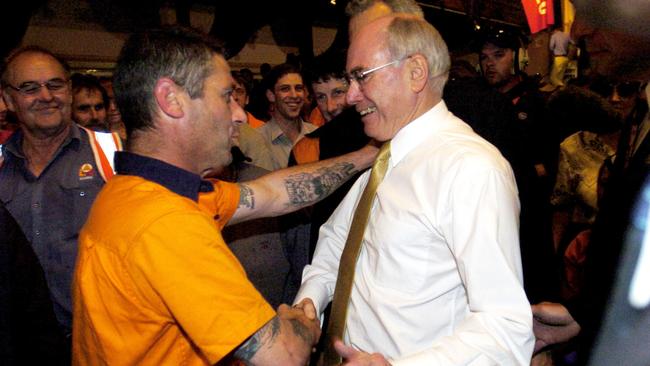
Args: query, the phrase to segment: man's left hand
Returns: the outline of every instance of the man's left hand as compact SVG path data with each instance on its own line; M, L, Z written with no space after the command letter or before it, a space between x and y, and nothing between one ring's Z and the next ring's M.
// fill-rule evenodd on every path
M337 352L344 360L342 365L351 366L390 366L390 364L383 355L376 353L371 354L358 350L346 345L340 340L334 340L334 347Z

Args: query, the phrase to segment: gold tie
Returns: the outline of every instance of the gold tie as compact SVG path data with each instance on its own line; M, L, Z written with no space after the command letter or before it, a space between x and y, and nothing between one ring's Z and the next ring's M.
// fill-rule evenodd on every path
M328 337L323 359L326 366L340 364L342 360L333 347L333 338L342 339L345 327L346 317L354 276L356 263L360 252L363 237L377 188L383 179L390 159L390 141L383 144L373 165L369 180L363 193L355 212L345 246L340 259L338 274L327 331Z

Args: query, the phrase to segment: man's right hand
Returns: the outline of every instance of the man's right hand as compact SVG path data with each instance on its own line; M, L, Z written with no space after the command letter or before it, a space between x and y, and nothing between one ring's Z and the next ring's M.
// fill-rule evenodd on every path
M248 364L257 366L266 365L304 366L309 361L313 347L317 344L321 333L319 321L316 317L310 318L306 315L303 308L291 307L283 304L278 307L276 316L261 328L240 346L235 351L234 356Z
M531 306L533 315L533 329L536 339L534 353L536 353L548 346L567 341L576 336L580 330L580 326L573 318L567 309L559 303L543 302Z
M305 299L299 304L290 307L283 304L278 307L277 312L279 318L289 320L292 324L295 333L299 334L304 341L312 346L317 344L321 334L320 323L316 315L315 309L310 299Z

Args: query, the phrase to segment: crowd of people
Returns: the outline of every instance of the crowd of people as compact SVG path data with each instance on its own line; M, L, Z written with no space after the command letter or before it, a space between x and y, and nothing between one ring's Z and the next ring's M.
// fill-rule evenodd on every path
M623 301L648 263L636 260L649 248L642 239L648 216L648 192L650 41L643 15L650 15L650 5L640 2L635 15L619 11L606 0L575 0L576 14L571 36L555 28L550 46L553 56L549 87L518 69L519 38L505 31L484 31L472 42L479 64L454 59L441 35L414 0L350 0L347 6L349 43L347 53L328 52L304 66L294 59L266 70L259 81L249 69L231 70L216 41L196 31L180 27L147 30L131 35L121 50L112 78L72 73L64 60L40 46L23 46L11 52L2 64L0 117L0 363L10 365L43 363L86 365L102 364L399 365L574 365L613 363L646 365L650 358L642 344L650 332L650 318L646 314L650 297L640 290L632 305ZM580 44L588 62L577 79L564 79L569 43ZM611 15L609 21L587 9L595 6ZM636 313L634 324L624 314L631 305Z

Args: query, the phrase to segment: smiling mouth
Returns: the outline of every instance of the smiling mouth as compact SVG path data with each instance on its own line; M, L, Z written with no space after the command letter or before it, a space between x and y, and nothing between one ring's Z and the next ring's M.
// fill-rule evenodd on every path
M360 111L359 112L362 118L363 117L367 115L376 111L377 111L377 108L372 106Z

